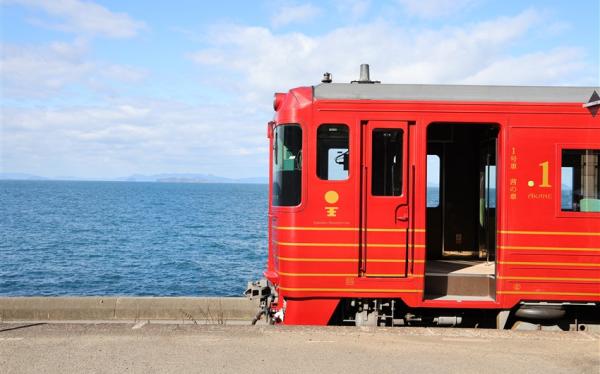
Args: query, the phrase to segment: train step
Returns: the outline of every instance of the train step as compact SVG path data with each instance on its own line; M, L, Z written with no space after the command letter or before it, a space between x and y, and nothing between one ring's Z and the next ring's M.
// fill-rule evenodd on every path
M486 274L429 273L425 275L425 294L430 298L436 298L454 296L472 296L481 297L494 296L495 292L496 284L494 275Z

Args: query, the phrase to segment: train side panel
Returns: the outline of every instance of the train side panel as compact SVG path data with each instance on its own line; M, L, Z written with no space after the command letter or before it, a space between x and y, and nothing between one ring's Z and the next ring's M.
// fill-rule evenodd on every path
M573 163L569 161L569 153L581 154L587 150L600 151L600 130L590 116L540 115L530 117L517 116L511 120L509 139L505 149L506 156L505 175L502 187L502 197L506 204L506 214L500 231L498 292L503 298L505 305L511 305L522 300L571 301L587 302L600 300L600 212L574 211L573 204L580 200L572 195L582 193L573 189ZM574 169L582 169L580 163Z

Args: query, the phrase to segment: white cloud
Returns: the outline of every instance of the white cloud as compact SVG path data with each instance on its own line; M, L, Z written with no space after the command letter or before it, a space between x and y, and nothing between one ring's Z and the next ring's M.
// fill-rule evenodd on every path
M310 36L300 33L286 33L278 34L262 27L229 26L216 30L212 36L213 45L191 55L193 60L202 65L208 65L213 69L222 69L223 76L234 75L243 81L228 82L240 92L246 92L246 98L259 97L270 98L273 91L287 90L292 87L317 83L324 71L333 72L334 82L348 82L358 77L358 68L361 63L370 63L372 67L372 78L388 83L462 83L474 81L480 83L527 84L565 84L592 80L583 52L576 48L569 49L578 62L568 63L565 58L559 58L556 52L541 51L536 54L511 53L512 46L526 38L534 29L542 27L540 17L534 10L528 10L511 17L502 17L461 27L446 27L438 29L407 29L381 21L358 26L339 28L320 36ZM514 61L530 61L535 58L541 59L535 63L522 64L511 63L512 74L493 75L487 72L494 71Z
M264 119L243 108L237 109L230 106L193 106L167 101L140 100L135 102L105 104L93 106L77 106L58 108L2 108L3 137L0 141L3 150L2 161L5 167L38 175L51 176L68 174L86 177L115 177L138 173L153 174L165 172L199 172L234 177L250 177L267 174L265 167L268 156L268 142L265 136Z
M335 0L334 3L336 8L338 12L345 16L349 16L353 20L355 20L364 17L368 11L371 5L371 0Z
M549 51L526 54L521 56L500 58L470 77L465 79L464 83L471 84L504 84L509 76L512 84L543 84L549 81L558 85L571 85L580 86L594 84L594 82L582 75L578 77L576 72L583 72L586 68L585 57L582 51L576 48L557 48Z
M312 4L308 3L307 4L297 5L282 5L271 18L271 22L274 27L280 27L295 23L301 23L310 21L321 14L321 9Z
M119 13L113 12L98 4L91 2L85 2L77 0L54 0L50 1L40 0L8 0L4 2L22 5L42 10L52 16L59 18L62 22L55 24L48 24L44 21L35 21L37 23L69 32L87 35L98 35L115 38L126 38L134 36L142 29L146 27L142 21L135 20L125 13Z
M421 18L429 19L442 17L452 15L474 4L478 0L396 0L406 11L409 15Z
M67 85L77 82L94 68L91 64L80 58L87 50L87 43L78 40L72 43L55 42L41 47L23 47L3 43L0 69L4 94L11 98L32 96L37 97L42 97L57 93Z
M1 44L0 71L2 82L3 94L11 98L45 98L62 93L68 87L83 86L97 90L101 90L111 84L122 82L137 82L143 79L147 74L144 70L128 66L89 60L89 43L83 39L77 39L72 42L55 42L44 45L23 45Z

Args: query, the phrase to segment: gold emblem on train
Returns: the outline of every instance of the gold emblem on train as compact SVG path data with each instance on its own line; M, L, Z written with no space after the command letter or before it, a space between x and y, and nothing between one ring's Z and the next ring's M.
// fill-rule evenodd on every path
M337 211L340 208L336 206L332 206L330 205L336 204L339 200L339 195L336 191L330 190L331 191L327 191L324 195L324 199L327 204L329 204L329 206L325 206L325 210L327 215L327 217L336 217Z

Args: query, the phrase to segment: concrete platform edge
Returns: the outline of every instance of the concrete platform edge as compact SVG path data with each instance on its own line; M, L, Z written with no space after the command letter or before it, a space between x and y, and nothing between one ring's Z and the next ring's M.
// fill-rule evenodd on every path
M0 297L0 322L19 321L78 321L82 320L93 321L97 320L110 321L169 320L176 320L203 323L220 323L230 320L252 320L258 309L257 302L238 297Z

